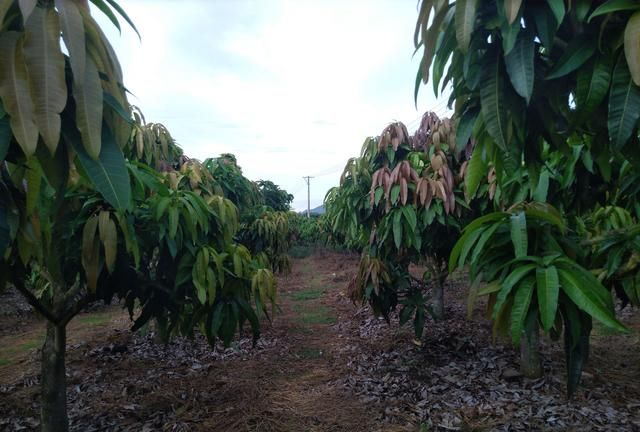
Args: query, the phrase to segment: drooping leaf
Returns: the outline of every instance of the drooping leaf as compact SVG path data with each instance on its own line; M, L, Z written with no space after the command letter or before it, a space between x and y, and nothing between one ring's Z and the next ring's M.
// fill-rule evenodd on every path
M624 50L627 62L631 75L636 86L640 86L640 12L636 12L631 17L627 23L624 33Z
M90 0L99 10L103 12L116 28L121 32L121 28L118 20L116 16L108 5L102 0Z
M476 107L466 109L460 118L459 122L456 129L456 153L458 154L462 152L467 145L472 133L473 128L478 116L480 111L478 107Z
M558 273L556 267L552 265L547 267L538 267L536 271L536 277L538 304L540 311L540 315L544 330L548 332L554 324L558 305L559 291L560 291Z
M115 0L106 0L112 8L116 10L125 20L132 28L136 33L138 36L141 40L141 36L138 30L133 22L130 18L126 13L119 5Z
M5 110L10 116L10 123L13 134L26 156L32 155L35 151L38 140L38 130L34 120L34 107L29 88L26 66L21 48L21 33L10 31L0 34L0 79L0 96Z
M117 232L115 224L113 220L109 219L105 226L105 232L103 240L102 240L105 252L105 262L108 270L110 273L114 272L117 253Z
M527 255L528 247L528 240L526 216L525 211L521 211L511 216L510 221L510 226L511 238L514 248L516 258L520 258Z
M22 16L23 16L23 21L26 25L37 4L37 0L19 0L18 2Z
M536 268L536 264L526 264L515 267L504 280L501 285L501 288L496 298L496 302L494 308L494 318L502 307L502 306L510 295L514 287L516 286L528 275Z
M551 0L547 0L547 3L553 13L555 20L557 23L557 28L561 25L564 18L566 12L565 7L563 1Z
M482 151L482 147L477 144L473 151L471 158L468 164L464 180L468 200L474 197L482 179L486 174L487 167L483 159Z
M81 81L76 76L74 79L73 90L73 94L76 104L76 115L77 127L81 134L82 139L82 143L88 155L96 161L101 150L101 139L103 123L103 93L102 86L98 70L93 60L87 59L85 66L85 75Z
M640 10L640 4L635 0L609 0L596 8L590 16L588 20L590 22L594 18L603 15L616 12L630 10Z
M61 120L60 115L67 102L67 89L64 70L65 66L64 57L60 49L59 37L60 33L60 26L57 13L51 8L35 8L25 26L26 35L23 47L25 59L35 111L35 122L43 139L51 154L55 153L60 137Z
M548 49L552 49L555 35L557 27L557 23L552 12L546 4L541 1L527 4L527 8L531 8L538 36L541 41L543 46Z
M472 34L474 27L478 0L457 0L455 12L456 36L459 49L465 54L468 50Z
M62 37L69 53L69 60L75 80L78 80L78 85L82 85L84 81L86 58L86 43L83 19L76 2L67 0L56 0L55 4L59 14L62 33Z
M590 315L597 320L611 328L620 331L625 331L626 329L601 302L601 300L593 290L591 286L585 286L582 282L577 274L573 271L562 268L558 268L558 275L562 290L573 302L576 306ZM596 280L594 283L600 284Z
M401 220L402 213L398 210L394 215L393 223L392 227L393 231L394 242L396 247L396 249L400 249L402 242L402 236L403 232Z
M102 140L103 144L98 159L95 160L88 155L82 145L79 135L70 128L64 128L63 132L67 139L73 146L79 157L79 161L93 184L107 202L117 209L128 209L131 198L131 191L129 177L122 152L116 143L108 128L105 125L102 129Z
M517 93L526 100L528 105L532 94L534 81L534 52L535 44L534 39L530 31L526 30L520 32L514 47L505 57L506 68L513 86Z
M480 90L481 109L487 130L498 146L503 151L507 151L507 127L508 119L506 107L502 62L499 50L496 50L496 57L486 64L483 77L484 84Z
M515 21L518 15L522 2L522 0L504 0L504 5L505 13L507 20L510 25Z
M511 313L511 328L512 340L514 344L518 344L520 340L525 320L528 313L534 289L534 277L527 277L518 287L514 295L514 300Z
M609 89L609 85L611 77L611 65L606 57L600 56L589 65L579 69L577 75L577 83L576 100L577 108L582 116L587 116L594 112L604 99Z
M85 271L88 288L93 291L96 289L96 284L98 276L99 254L99 243L96 234L98 223L98 217L94 215L88 219L83 228L82 247L82 265Z
M570 42L562 56L558 60L545 79L549 80L559 78L568 74L576 70L592 57L596 50L596 46L591 39L585 38L576 38L575 40Z
M608 124L609 136L611 143L615 148L620 149L627 142L637 125L640 114L640 88L634 84L631 76L624 56L620 55L612 76L612 81L609 99L609 111Z

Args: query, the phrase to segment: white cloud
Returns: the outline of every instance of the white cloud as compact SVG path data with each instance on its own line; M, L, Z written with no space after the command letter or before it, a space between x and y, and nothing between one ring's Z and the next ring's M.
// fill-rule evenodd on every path
M317 0L243 1L138 1L122 3L142 34L142 43L124 24L121 37L103 17L98 16L120 58L125 74L125 84L133 93L132 103L139 105L148 120L165 124L188 154L200 159L226 152L235 153L246 176L253 179L270 179L296 195L294 208L306 208L306 188L302 175L317 175L312 181L312 208L321 203L328 188L337 184L341 169L349 157L357 155L365 136L378 134L388 122L397 119L409 124L421 114L415 110L412 94L417 62L411 59L413 30L417 13L414 1L321 1ZM430 88L421 89L421 110L435 104Z

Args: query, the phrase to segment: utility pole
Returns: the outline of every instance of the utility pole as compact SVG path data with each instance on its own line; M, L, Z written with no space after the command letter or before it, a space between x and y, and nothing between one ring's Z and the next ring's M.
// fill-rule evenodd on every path
M310 218L310 179L315 178L311 176L304 176L303 178L307 184L308 188L308 200L307 217Z

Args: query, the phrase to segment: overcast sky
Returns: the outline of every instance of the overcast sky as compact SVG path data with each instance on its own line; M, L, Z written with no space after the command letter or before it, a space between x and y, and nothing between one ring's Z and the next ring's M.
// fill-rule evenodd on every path
M123 67L125 84L132 94L130 102L140 107L147 120L164 124L188 156L200 159L225 153L235 153L244 174L252 180L269 179L295 195L293 207L298 210L306 208L306 185L302 176L316 176L311 181L311 208L321 205L327 189L338 184L341 171L349 157L358 155L365 137L378 134L389 121L400 120L414 129L422 112L428 109L444 114L445 98L435 99L430 86L422 87L417 111L413 102L413 87L419 58L413 59L413 32L417 13L417 0L263 0L259 1L239 0L120 0L121 4L135 23L142 37L141 42L133 30L122 21L121 35L100 12L93 12L115 48Z

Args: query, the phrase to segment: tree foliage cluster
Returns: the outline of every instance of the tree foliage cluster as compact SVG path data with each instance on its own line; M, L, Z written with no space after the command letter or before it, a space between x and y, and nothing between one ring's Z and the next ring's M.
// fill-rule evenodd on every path
M526 348L522 353L535 353L540 328L554 339L564 338L569 396L575 391L589 354L589 337L594 319L617 331L626 331L616 317L614 294L624 303L638 304L638 258L640 251L638 189L638 120L640 116L640 3L615 0L604 1L460 0L455 1L423 0L420 5L414 43L422 58L416 81L416 97L422 83L430 80L436 94L450 88L449 104L454 110L452 125L456 135L447 148L459 162L457 191L455 206L464 210L453 219L443 204L449 189L433 190L442 208L444 226L455 227L445 234L417 229L428 198L415 182L416 176L410 169L398 168L398 149L403 148L403 132L392 124L376 141L368 140L360 158L350 160L340 187L330 192L326 200L333 229L347 241L365 250L355 286L358 296L368 299L376 312L385 313L397 303L405 305L400 312L403 322L413 315L417 333L422 327L412 302L399 293L410 290L411 280L396 268L414 251L432 241L450 252L442 254L450 271L466 265L472 282L469 297L471 305L477 296L486 295L495 335L501 335ZM522 357L524 371L531 375L542 373L538 356ZM418 148L409 141L404 144L409 155ZM440 160L430 157L429 163L439 168ZM410 157L408 168L416 168ZM382 238L388 243L379 248Z
M117 56L90 12L88 2L72 0L22 1L0 0L0 227L0 289L14 285L49 323L42 353L42 428L46 431L67 431L65 372L66 324L91 301L121 299L134 319L134 330L154 319L161 335L167 338L177 334L191 335L197 329L213 343L219 338L226 344L248 324L255 339L259 336L259 317L273 314L276 298L274 271L283 269L283 242L289 237L285 214L266 210L252 220L252 208L265 202L257 185L244 178L231 155L200 161L186 157L162 124L147 123L140 110L129 105ZM119 17L134 25L115 0L91 0L119 28Z

